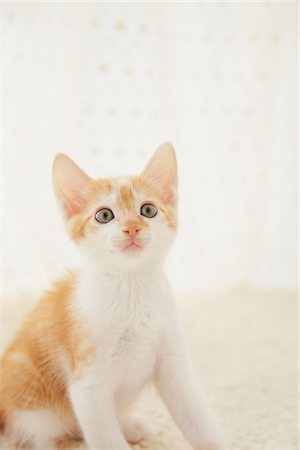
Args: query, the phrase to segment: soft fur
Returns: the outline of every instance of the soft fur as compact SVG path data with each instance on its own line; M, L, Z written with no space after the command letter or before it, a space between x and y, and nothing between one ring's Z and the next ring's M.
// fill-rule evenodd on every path
M81 269L76 273L71 273L43 297L1 359L0 410L0 430L15 448L52 449L80 448L83 439L89 448L105 450L130 450L128 442L132 443L151 437L150 428L132 416L132 406L143 388L151 382L155 383L160 394L178 426L196 450L223 450L222 441L205 400L198 387L185 350L172 292L163 271L164 258L175 236L177 225L177 170L175 154L171 144L165 143L158 149L140 176L94 180L89 177L66 155L61 154L56 157L53 170L54 189L70 236L78 246L83 259ZM109 208L115 217L108 223L96 222L95 215L101 208ZM153 218L143 217L140 207L145 204L155 205L158 212Z

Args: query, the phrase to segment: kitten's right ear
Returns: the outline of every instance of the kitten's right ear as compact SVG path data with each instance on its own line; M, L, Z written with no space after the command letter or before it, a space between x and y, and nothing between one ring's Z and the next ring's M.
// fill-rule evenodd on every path
M53 182L55 194L60 208L65 219L68 219L81 211L87 202L86 195L88 188L93 180L86 174L66 155L62 153L56 155L53 165Z

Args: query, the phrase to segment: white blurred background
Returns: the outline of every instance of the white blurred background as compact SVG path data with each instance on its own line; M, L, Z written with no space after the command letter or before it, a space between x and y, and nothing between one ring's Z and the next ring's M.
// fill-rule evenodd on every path
M180 172L180 232L167 264L172 283L179 292L218 291L242 287L267 290L292 290L297 288L297 3L201 3L24 3L3 3L3 150L4 294L10 297L17 293L42 289L65 268L76 265L76 251L68 240L53 197L51 182L51 164L56 151L68 153L86 172L95 177L138 173L161 141L171 140L177 150Z

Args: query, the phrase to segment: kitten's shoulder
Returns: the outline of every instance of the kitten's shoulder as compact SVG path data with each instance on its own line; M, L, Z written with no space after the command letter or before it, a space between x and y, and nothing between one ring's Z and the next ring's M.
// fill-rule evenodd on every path
M72 295L78 283L79 274L78 271L70 270L65 274L61 277L54 281L51 286L44 294L41 299L42 301L48 298L51 300L57 300L61 299L61 300L70 298Z
M69 306L77 283L78 275L76 271L70 272L53 283L51 288L43 293L29 314L27 315L15 337L7 349L6 354L17 347L25 347L26 342L39 339L39 341L51 336L52 338L62 333L63 328L66 331L68 327Z
M30 314L28 316L24 323L24 327L30 322L40 322L44 319L49 320L50 316L54 315L57 320L60 316L64 316L67 312L75 290L77 285L78 275L77 271L68 271L65 275L54 281L49 288L43 293Z

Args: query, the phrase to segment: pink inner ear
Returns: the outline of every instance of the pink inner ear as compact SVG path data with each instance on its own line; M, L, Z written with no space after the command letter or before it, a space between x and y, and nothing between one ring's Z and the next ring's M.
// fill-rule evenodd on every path
M63 194L59 195L60 200L64 215L68 218L71 218L72 216L81 212L86 203L83 198L79 196L75 196L72 198L68 197L62 193Z
M72 216L79 213L83 208L84 205L83 204L79 205L78 203L74 203L70 205L69 209L70 213L70 216Z
M169 142L161 145L152 157L143 172L143 176L158 188L161 192L162 200L166 203L176 203L177 179L177 165L175 153L173 147Z
M92 179L87 175L66 155L62 154L58 154L55 159L53 169L53 179L55 192L59 203L62 208L64 217L69 218L78 213L82 210L86 203L86 193L92 181Z

